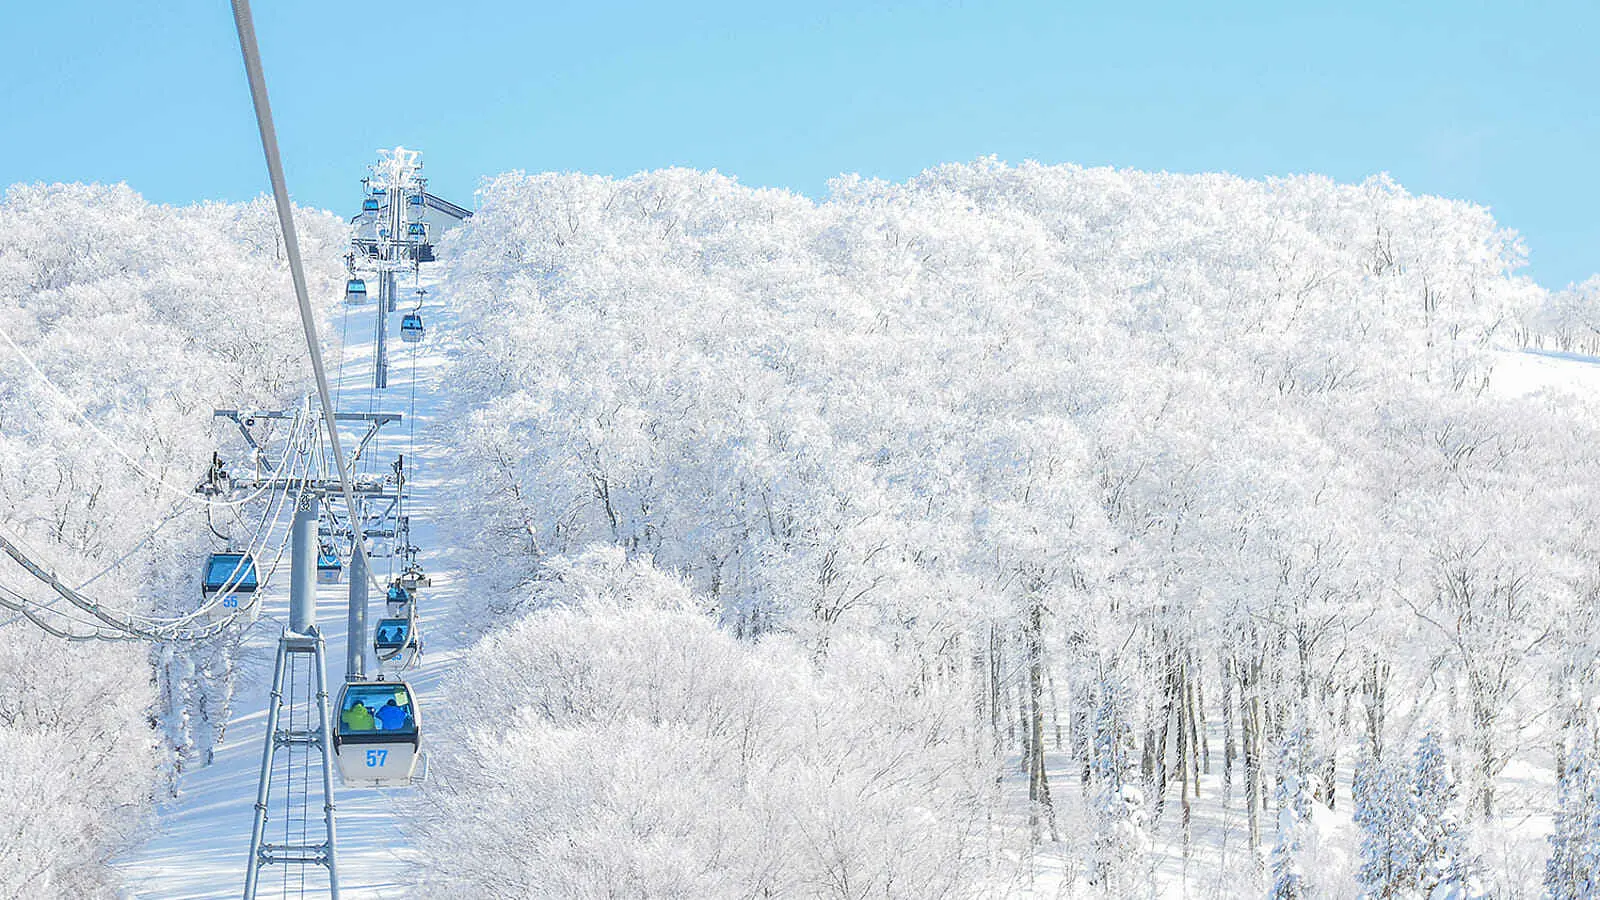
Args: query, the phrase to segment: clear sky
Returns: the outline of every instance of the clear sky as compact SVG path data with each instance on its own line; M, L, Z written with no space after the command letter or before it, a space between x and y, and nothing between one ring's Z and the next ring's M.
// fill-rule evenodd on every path
M254 12L290 186L298 201L354 214L363 172L378 146L421 148L434 192L469 206L479 177L512 169L625 173L671 165L721 170L747 184L786 187L817 197L841 171L901 180L931 164L983 156L1189 172L1223 170L1248 177L1318 171L1350 182L1386 170L1410 190L1480 202L1526 238L1533 277L1553 288L1600 271L1600 0L1304 3L1291 0L907 3L849 2L568 2L257 0ZM158 202L251 198L268 187L227 0L6 0L0 27L0 186L21 181L123 181Z

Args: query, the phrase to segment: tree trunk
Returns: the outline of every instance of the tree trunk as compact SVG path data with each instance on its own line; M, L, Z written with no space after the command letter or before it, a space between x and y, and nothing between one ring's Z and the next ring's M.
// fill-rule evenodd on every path
M1178 694L1175 712L1177 717L1177 755L1176 764L1179 778L1182 843L1184 858L1191 856L1192 842L1191 768L1190 759L1193 752L1191 739L1192 731L1187 700L1187 667L1181 664L1174 669L1174 690Z
M1260 663L1253 659L1242 662L1239 667L1240 683L1240 710L1247 818L1248 845L1253 854L1260 851L1260 816L1263 809L1264 792L1261 754L1264 746L1262 705L1259 693Z
M1233 782L1233 772L1237 749L1235 741L1233 702L1233 683L1235 676L1235 668L1231 656L1225 656L1222 661L1222 673L1221 682L1222 694L1221 703L1224 759L1222 797L1224 804L1231 802Z
M990 628L989 655L989 679L990 721L994 752L997 758L1004 751L1004 744L1001 731L1002 710L1003 706L1002 689L1000 681L1002 668L1001 657L1001 648L1002 638L998 625L992 624Z
M1045 761L1044 715L1043 706L1044 680L1044 655L1042 637L1042 605L1035 594L1030 593L1030 602L1027 620L1028 689L1029 701L1029 798L1035 811L1042 809L1046 817L1050 841L1060 842L1055 815L1050 795ZM1037 820L1037 811L1032 816Z

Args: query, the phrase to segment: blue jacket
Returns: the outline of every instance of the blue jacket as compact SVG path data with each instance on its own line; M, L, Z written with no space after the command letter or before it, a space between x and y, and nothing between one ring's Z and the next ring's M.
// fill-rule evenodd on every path
M384 730L398 730L404 727L406 716L405 711L397 705L386 705L379 709L376 715Z

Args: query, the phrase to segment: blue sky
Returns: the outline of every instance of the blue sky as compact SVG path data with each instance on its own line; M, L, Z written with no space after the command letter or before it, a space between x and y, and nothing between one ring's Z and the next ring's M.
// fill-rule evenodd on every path
M563 3L257 0L255 15L291 189L297 201L353 213L364 168L381 146L421 148L435 192L468 205L479 177L511 169L625 173L671 165L721 170L747 184L788 187L816 197L842 171L901 180L929 165L981 156L1186 171L1224 170L1249 177L1315 171L1352 181L1386 170L1410 190L1484 203L1526 239L1534 278L1555 287L1600 271L1600 102L1600 2L1365 2L1022 2L951 3L805 2ZM154 201L253 198L267 187L227 2L214 0L19 2L8 7L0 37L0 185L23 181L125 181Z

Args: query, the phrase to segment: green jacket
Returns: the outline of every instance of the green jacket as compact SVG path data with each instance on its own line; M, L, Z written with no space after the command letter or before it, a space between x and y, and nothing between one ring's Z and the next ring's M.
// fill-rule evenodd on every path
M373 731L375 727L373 716L364 704L359 703L344 711L341 717L341 721L345 726L347 731Z

